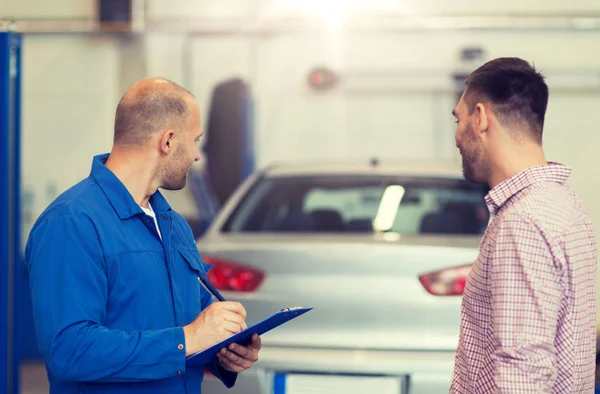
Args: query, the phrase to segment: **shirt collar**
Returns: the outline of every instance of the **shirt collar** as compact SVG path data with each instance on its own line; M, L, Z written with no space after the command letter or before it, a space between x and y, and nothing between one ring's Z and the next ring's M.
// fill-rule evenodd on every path
M144 212L141 208L135 201L130 193L123 184L110 169L104 165L110 154L106 153L100 155L94 156L90 175L102 190L117 214L123 220ZM171 210L170 206L166 200L158 190L149 199L155 213L159 213Z
M560 163L554 162L548 162L548 164L544 165L530 167L511 177L505 180L492 189L485 197L486 202L495 212L501 208L509 199L519 192L537 182L548 182L565 183L571 174L572 169Z

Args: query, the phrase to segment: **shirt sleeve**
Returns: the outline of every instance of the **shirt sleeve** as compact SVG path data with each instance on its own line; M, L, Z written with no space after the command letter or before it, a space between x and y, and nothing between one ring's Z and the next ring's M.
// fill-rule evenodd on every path
M494 337L497 343L497 349L493 356L495 367L495 384L497 393L550 393L557 375L555 340L560 299L560 278L559 269L555 264L549 243L539 227L527 218L517 216L504 219L499 228L495 243L490 252L489 281L491 289Z
M35 327L41 352L53 377L60 381L101 382L125 382L151 380L175 376L185 372L185 339L182 327L133 332L110 329L102 325L106 312L108 286L101 246L93 224L83 215L58 214L44 220L33 230L26 250L27 262L30 273L31 292Z

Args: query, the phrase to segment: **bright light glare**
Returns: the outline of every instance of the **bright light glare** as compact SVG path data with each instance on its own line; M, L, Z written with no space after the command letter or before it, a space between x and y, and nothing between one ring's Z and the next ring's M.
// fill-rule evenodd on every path
M387 231L391 229L395 220L399 207L401 201L406 190L400 185L393 185L387 187L384 192L379 206L377 214L373 222L374 229L378 231Z
M339 27L344 17L351 13L363 12L371 10L380 10L381 8L397 6L397 0L281 0L289 5L294 11L303 12L307 12L322 19L328 24L334 28Z
M367 7L372 7L376 8L382 6L388 6L397 4L398 0L279 0L285 2L286 2L298 8L317 10L323 7L334 7L339 10Z

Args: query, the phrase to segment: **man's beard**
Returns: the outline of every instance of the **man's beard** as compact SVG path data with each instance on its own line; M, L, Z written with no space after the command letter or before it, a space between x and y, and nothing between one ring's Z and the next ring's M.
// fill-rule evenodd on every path
M462 170L464 178L469 181L474 182L476 181L475 174L475 163L472 157L469 157L466 153L461 150L462 164Z
M163 169L162 184L162 188L166 190L181 190L186 186L187 180L187 174L190 168L185 166L185 150L179 146L176 150L171 162Z
M469 126L465 131L466 136L470 142L464 145L459 145L458 147L462 160L462 170L464 178L469 181L474 183L483 184L487 183L486 174L488 172L483 166L484 164L482 147L474 142L476 137L473 129Z
M468 149L459 148L462 160L462 167L463 177L467 180L479 184L483 184L487 183L487 179L485 179L487 171L483 166L482 160L482 153L480 149L476 147L472 149Z

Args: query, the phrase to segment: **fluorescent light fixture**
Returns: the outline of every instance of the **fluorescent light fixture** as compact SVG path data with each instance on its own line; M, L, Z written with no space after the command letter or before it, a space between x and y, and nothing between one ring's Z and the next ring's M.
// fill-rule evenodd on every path
M376 231L387 231L391 229L395 220L399 207L401 201L406 190L400 185L391 185L386 188L383 194L378 210L377 214L373 222L373 226Z

